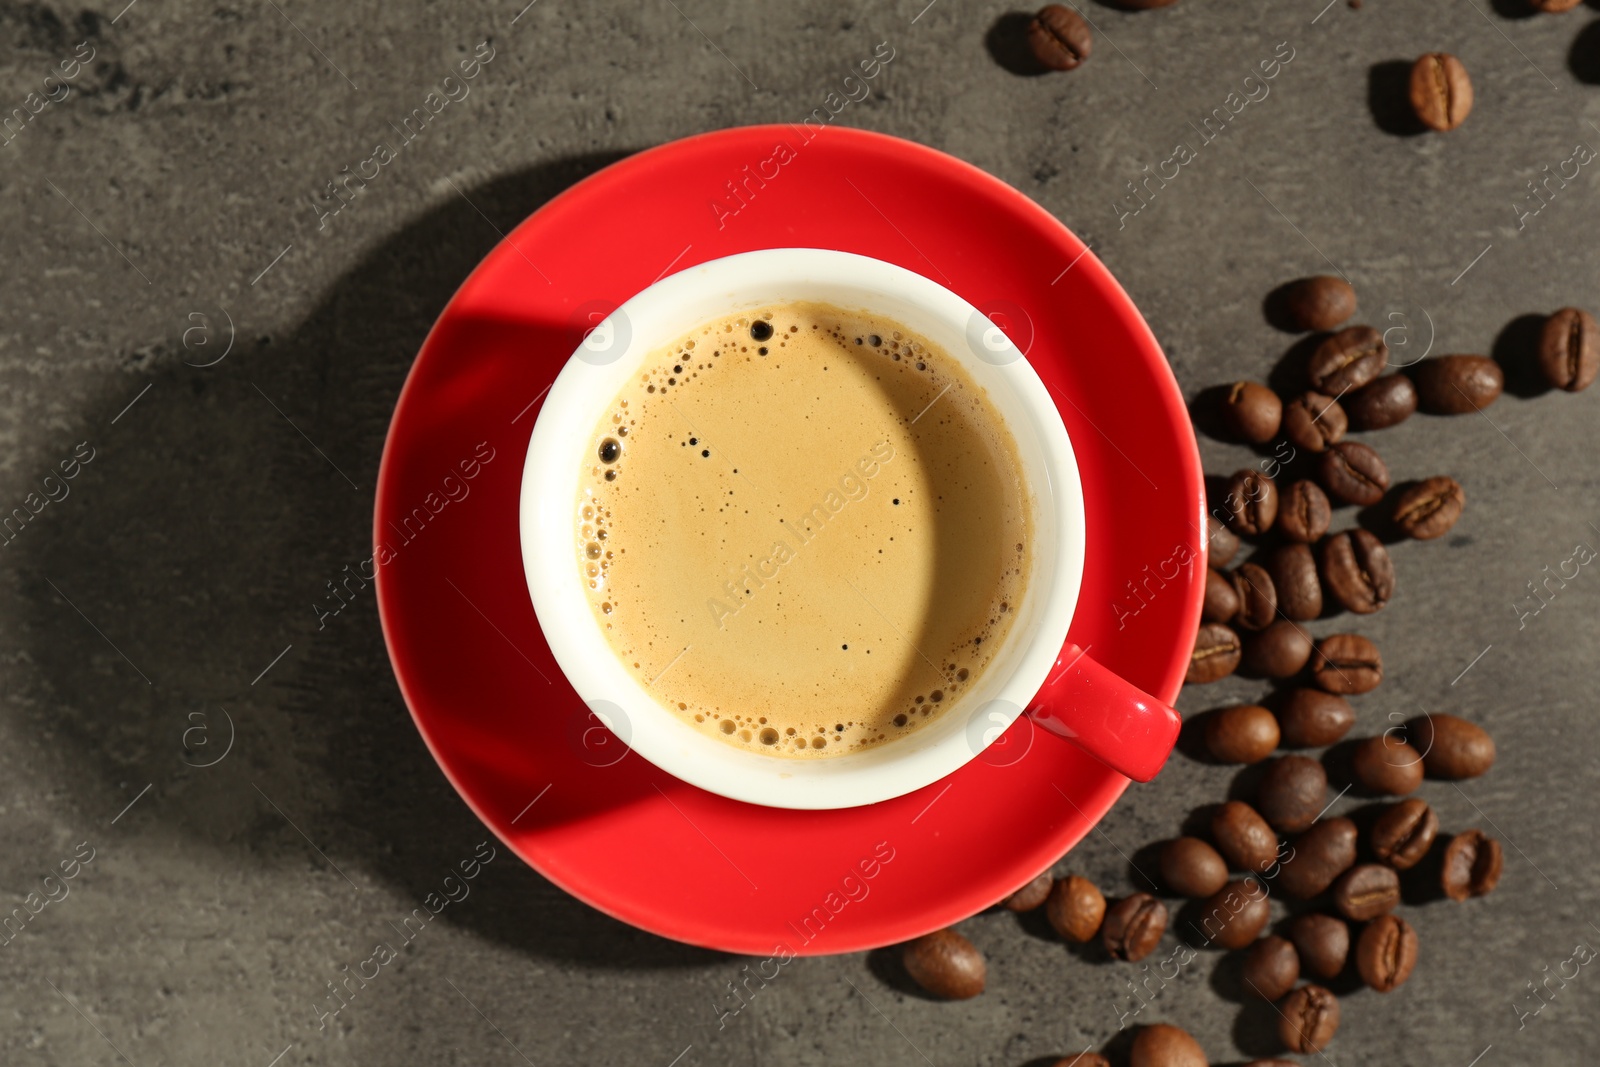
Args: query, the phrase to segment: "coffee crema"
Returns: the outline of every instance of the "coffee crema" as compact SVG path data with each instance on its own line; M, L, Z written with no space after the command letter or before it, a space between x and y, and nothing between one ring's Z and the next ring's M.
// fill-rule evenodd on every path
M652 695L686 722L730 744L775 756L818 759L871 748L925 726L974 686L1008 633L1029 577L1034 518L1015 443L990 398L955 359L895 321L819 303L789 303L714 320L652 354L597 426L576 507L580 568L597 621L617 656Z

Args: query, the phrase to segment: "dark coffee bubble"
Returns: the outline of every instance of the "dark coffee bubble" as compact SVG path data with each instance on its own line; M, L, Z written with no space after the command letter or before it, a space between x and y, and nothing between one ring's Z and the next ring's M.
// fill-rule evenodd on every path
M752 324L750 330L751 338L759 342L767 340L772 337L774 331L770 323L763 320L758 320Z
M615 463L621 454L621 447L620 442L612 438L606 438L599 446L598 454L601 461L607 464Z

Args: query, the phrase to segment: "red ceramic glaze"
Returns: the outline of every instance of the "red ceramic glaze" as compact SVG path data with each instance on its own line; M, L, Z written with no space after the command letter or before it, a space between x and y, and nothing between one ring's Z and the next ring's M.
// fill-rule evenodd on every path
M899 942L958 921L1014 891L1069 850L1120 796L1129 781L1066 740L1048 694L981 756L944 780L884 804L829 811L782 810L734 802L684 784L627 751L592 717L554 665L531 607L520 558L517 499L526 445L544 393L589 326L665 273L738 252L777 246L824 247L870 255L928 275L990 314L1027 355L1057 399L1080 464L1087 518L1086 570L1075 618L1062 664L1069 673L1105 670L1170 704L1188 663L1203 594L1206 508L1198 453L1183 401L1158 344L1122 289L1076 236L1022 194L962 161L904 140L850 129L764 126L707 133L634 155L573 186L519 225L463 283L424 344L397 404L381 466L375 513L378 606L396 676L417 726L453 786L510 849L555 884L613 917L677 941L759 956L848 952ZM1099 742L1143 734L1149 751L1175 722L1124 701L1101 722ZM1057 683L1081 697L1095 678Z

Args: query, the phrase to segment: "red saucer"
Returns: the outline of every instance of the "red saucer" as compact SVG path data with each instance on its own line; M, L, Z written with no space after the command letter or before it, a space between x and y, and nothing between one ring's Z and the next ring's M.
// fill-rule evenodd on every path
M395 671L418 728L453 785L481 819L533 868L575 896L628 923L684 942L758 956L846 952L895 943L963 919L1019 887L1075 844L1122 793L1127 781L1023 717L996 746L947 779L892 802L836 811L791 811L742 804L687 786L625 750L589 715L550 657L524 584L518 537L518 488L529 436L545 391L589 325L662 275L712 258L771 246L815 246L872 255L934 278L989 313L1025 352L1057 398L1080 463L1088 515L1086 575L1070 639L1152 695L1171 703L1185 673L1202 598L1205 505L1201 469L1185 406L1158 344L1121 288L1082 243L1046 212L1004 183L946 154L879 134L830 127L807 142L800 128L774 125L713 132L639 153L577 184L528 218L485 259L453 298L424 345L397 404L381 467L375 513L378 606ZM1201 563L1182 570L1172 560L1184 545Z

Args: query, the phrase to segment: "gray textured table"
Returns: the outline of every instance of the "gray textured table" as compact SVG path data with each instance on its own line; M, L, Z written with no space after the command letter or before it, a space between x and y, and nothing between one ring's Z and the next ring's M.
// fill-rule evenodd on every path
M369 596L315 625L326 582L366 555L374 475L389 411L423 334L456 284L510 226L566 185L621 155L706 128L802 118L874 43L891 41L898 57L839 121L914 138L971 161L1026 191L1092 244L1148 316L1185 391L1269 370L1292 342L1263 319L1262 297L1282 280L1338 266L1359 288L1365 319L1435 351L1517 352L1531 313L1600 302L1600 209L1592 164L1536 201L1527 186L1600 141L1600 12L1523 19L1511 0L1183 3L1142 15L1085 7L1099 31L1092 60L1073 74L1029 79L1009 72L1014 14L957 0L715 6L705 0L592 3L205 4L118 0L94 13L38 4L0 6L5 132L0 152L0 381L4 381L0 504L40 509L5 548L0 655L0 886L9 909L37 891L38 912L0 944L0 1059L8 1064L677 1063L1008 1064L1127 1041L1130 969L1084 959L1004 913L963 925L991 959L990 989L971 1003L935 1004L896 988L865 955L798 962L720 1031L713 1006L746 961L666 943L590 912L506 856L322 1030L314 1004L483 834L406 723ZM1518 377L1487 417L1415 418L1381 438L1400 475L1456 474L1469 488L1469 512L1446 541L1396 547L1401 596L1363 628L1383 645L1390 681L1362 706L1362 730L1421 707L1455 709L1490 726L1502 756L1486 779L1426 788L1448 828L1493 824L1509 847L1502 887L1486 900L1411 909L1424 949L1417 976L1397 994L1350 996L1328 1063L1578 1063L1592 1043L1600 980L1584 967L1534 1016L1528 987L1600 937L1592 693L1600 582L1587 568L1526 619L1526 584L1600 537L1593 441L1600 394L1531 396ZM1140 885L1129 863L1239 777L1179 754L1154 786L1133 791L1062 865L1122 894ZM1206 952L1128 1022L1175 1021L1196 1033L1216 1063L1268 1052L1269 1008L1241 1008L1228 966ZM1462 56L1477 85L1477 110L1450 136L1406 136L1392 105L1398 63L1434 49ZM320 220L314 199L485 39L495 52L471 83L347 208ZM1125 185L1159 164L1279 46L1293 58L1137 215ZM1265 690L1233 680L1182 698L1187 713ZM1207 471L1227 474L1249 453L1205 440ZM47 473L77 459L66 497L40 504ZM238 730L226 763L195 769L218 749L223 707Z

